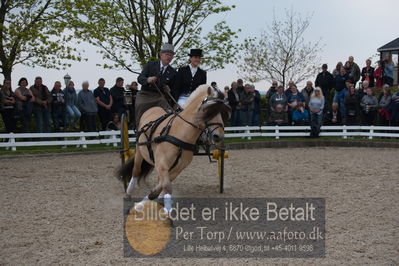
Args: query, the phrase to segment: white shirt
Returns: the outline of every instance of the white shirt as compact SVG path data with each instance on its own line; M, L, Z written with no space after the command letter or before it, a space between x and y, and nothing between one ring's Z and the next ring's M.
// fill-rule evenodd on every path
M190 63L189 66L191 71L192 77L194 77L198 69L198 67L193 67Z

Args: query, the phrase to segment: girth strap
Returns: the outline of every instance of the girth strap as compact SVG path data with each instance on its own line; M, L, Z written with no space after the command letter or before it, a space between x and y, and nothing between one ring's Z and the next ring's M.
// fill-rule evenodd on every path
M154 137L154 142L156 143L160 143L165 141L175 145L176 146L185 150L188 150L194 152L196 151L196 145L194 144L188 143L181 140L175 137L168 135L162 135L155 138Z
M157 143L165 142L165 141L170 143L178 147L179 148L177 156L173 164L170 168L169 171L170 171L177 165L180 158L182 154L182 150L188 150L194 152L196 151L196 145L182 141L179 139L169 135L162 135L155 138L154 137L154 142Z

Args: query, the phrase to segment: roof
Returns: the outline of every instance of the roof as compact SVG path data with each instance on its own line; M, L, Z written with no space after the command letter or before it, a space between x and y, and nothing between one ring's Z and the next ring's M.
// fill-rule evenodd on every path
M388 43L381 47L377 50L378 52L385 51L395 50L399 50L399 38L396 38L396 39Z

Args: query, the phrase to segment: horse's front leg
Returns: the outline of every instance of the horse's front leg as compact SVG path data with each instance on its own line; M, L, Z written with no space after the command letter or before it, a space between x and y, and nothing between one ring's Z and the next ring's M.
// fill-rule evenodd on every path
M156 187L152 190L148 196L144 197L142 201L140 202L135 204L135 208L137 211L142 209L144 206L144 202L148 200L153 200L158 198L162 191L164 202L164 208L163 208L165 213L169 213L171 210L173 202L172 197L172 187L168 168L163 169L162 166L160 170L158 167L159 181L159 182Z
M173 202L172 197L172 186L170 178L170 173L168 168L162 168L158 170L161 187L161 191L163 191L164 206L164 210L168 213L171 211Z

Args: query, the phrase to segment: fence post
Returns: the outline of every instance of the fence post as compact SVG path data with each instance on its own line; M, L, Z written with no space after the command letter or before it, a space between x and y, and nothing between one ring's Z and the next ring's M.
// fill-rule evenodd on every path
M277 128L279 128L277 124L276 127L275 131L276 135L275 138L277 139L281 138L279 136L279 129Z
M347 135L346 134L347 132L346 125L343 125L343 139L347 139Z
M373 135L374 132L373 125L371 125L371 128L369 133L371 134L369 136L368 139L373 139L372 133Z
M245 132L248 134L250 134L251 133L249 129L248 128ZM250 140L251 140L251 136L248 136L247 139ZM247 128L249 127L247 126L246 126Z
M105 140L106 139L110 139L113 137L111 136L103 136L100 134L100 140L102 136ZM110 144L111 143L106 143L106 146L109 146Z
M115 134L113 134L111 138L114 140L113 145L113 147L117 147L118 146L117 143L117 138ZM122 135L120 137L122 142Z
M85 142L86 140L85 136L81 136L80 139L82 142ZM86 144L82 144L82 148L86 149L87 147L87 145ZM84 133L82 130L81 133Z
M11 136L9 140L9 141L11 144L15 144L16 143L14 135L15 134L11 132L10 134ZM13 151L16 151L16 146L11 146L11 150Z

